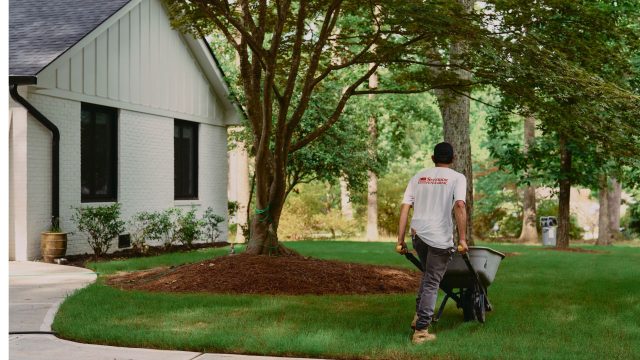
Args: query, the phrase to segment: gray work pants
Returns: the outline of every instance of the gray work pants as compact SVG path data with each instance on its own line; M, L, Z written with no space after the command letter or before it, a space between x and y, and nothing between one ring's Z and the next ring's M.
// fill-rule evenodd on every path
M426 328L430 325L435 309L439 286L446 270L447 266L455 252L455 248L441 249L429 246L415 234L412 238L413 246L417 253L423 268L425 271L422 278L416 301L416 313L418 317L416 325L416 330L422 330Z

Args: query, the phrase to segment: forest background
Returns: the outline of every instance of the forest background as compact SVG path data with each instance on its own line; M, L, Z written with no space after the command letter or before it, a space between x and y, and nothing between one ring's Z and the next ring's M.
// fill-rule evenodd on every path
M429 165L433 144L450 138L459 155L453 167L466 174L469 181L467 205L475 239L504 239L536 243L540 215L559 215L559 247L568 247L568 240L583 239L585 230L568 211L570 188L590 188L592 197L599 199L597 242L602 245L634 237L638 229L638 162L640 158L640 98L639 94L640 4L634 1L595 1L577 2L500 0L496 1L398 1L353 3L339 0L326 2L166 1L174 15L174 26L196 34L207 34L239 103L248 117L243 131L233 131L234 146L244 146L254 159L250 199L256 203L243 210L252 221L241 232L251 238L249 249L257 254L277 246L278 240L330 236L377 240L379 231L393 237L400 199L410 175ZM624 204L630 208L620 220L620 205ZM591 237L596 227L588 226Z

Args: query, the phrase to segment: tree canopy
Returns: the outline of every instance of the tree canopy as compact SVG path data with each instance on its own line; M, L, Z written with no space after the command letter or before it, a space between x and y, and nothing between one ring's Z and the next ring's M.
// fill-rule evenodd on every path
M166 0L175 27L198 36L216 34L225 39L238 61L238 94L251 132L250 147L255 158L257 215L253 220L249 252L260 253L279 248L277 242L278 221L286 196L296 181L348 172L348 164L364 155L361 136L346 144L343 139L363 131L361 124L340 120L350 98L367 94L407 94L443 89L470 97L471 89L489 87L498 91L501 101L490 105L500 110L491 125L495 132L509 130L509 116L534 114L539 121L539 128L551 140L539 142L540 151L550 150L556 140L555 151L546 152L562 159L557 180L567 179L571 170L571 154L588 153L602 163L615 160L621 166L633 165L640 153L640 108L638 66L640 4L635 1L618 1L496 0L479 3L469 13L459 1L303 1L284 1L248 0L232 1ZM376 71L380 79L377 89L366 88L366 81ZM465 52L455 52L451 44L464 44ZM470 76L460 78L459 71L469 72ZM536 158L534 150L527 160Z

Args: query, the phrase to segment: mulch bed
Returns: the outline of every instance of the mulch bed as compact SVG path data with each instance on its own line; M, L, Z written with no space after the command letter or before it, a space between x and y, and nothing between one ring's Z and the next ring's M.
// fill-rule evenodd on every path
M120 260L134 258L154 256L170 253L191 251L196 249L224 247L230 244L226 242L214 242L210 243L197 243L188 248L186 245L172 245L168 247L160 246L149 246L146 252L142 253L135 249L131 248L115 251L115 252L103 255L97 259L93 254L87 254L71 255L65 256L67 261L66 265L81 267L86 267L86 263L89 261L105 261Z
M107 284L121 289L160 292L196 292L234 294L284 294L291 295L314 294L320 295L329 294L362 294L415 292L419 285L421 273L411 270L392 267L348 263L337 261L321 260L297 255L274 257L255 255L240 254L220 257L197 263L170 268L163 268L111 276L106 279Z

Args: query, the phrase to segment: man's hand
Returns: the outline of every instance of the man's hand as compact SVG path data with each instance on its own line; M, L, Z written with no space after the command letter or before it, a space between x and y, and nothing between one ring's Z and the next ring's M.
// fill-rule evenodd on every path
M469 250L466 240L461 239L459 240L458 251L462 254L466 254Z
M397 252L402 255L406 254L408 251L408 249L405 241L399 239L397 242L396 248L396 252Z
M407 251L407 246L404 239L405 237L405 232L407 224L408 216L411 205L409 204L402 204L400 209L399 228L396 249L397 252L404 255Z

